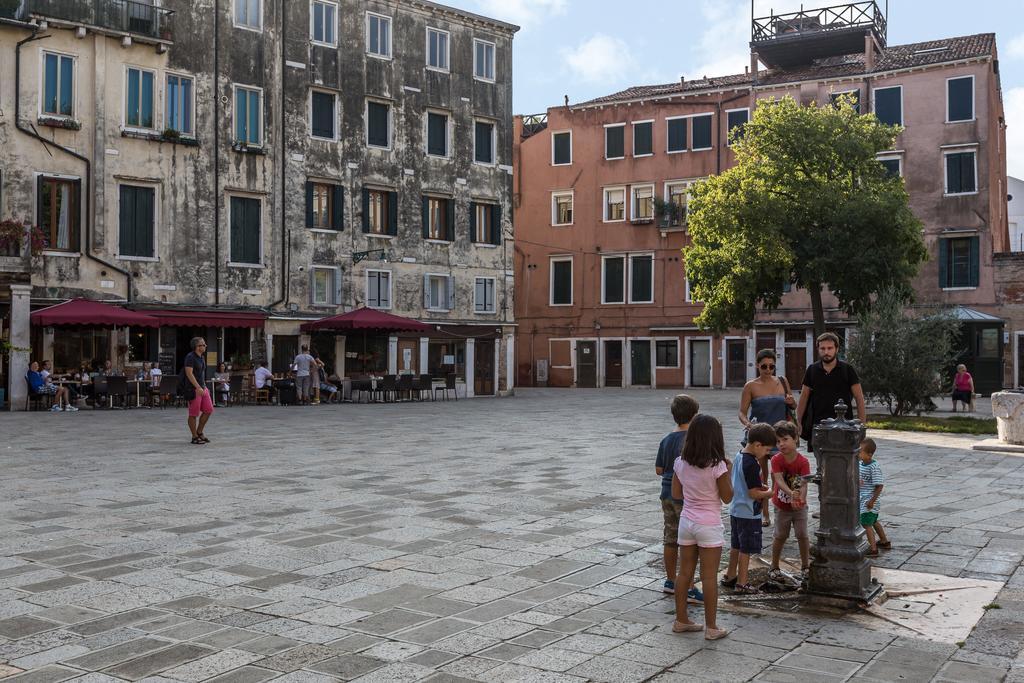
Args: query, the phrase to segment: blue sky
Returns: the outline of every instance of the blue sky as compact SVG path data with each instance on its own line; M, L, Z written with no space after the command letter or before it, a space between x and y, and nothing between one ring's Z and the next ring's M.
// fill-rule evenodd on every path
M566 94L573 103L616 91L630 85L671 82L683 75L692 78L742 72L749 59L750 0L559 0L439 0L445 4L516 23L522 27L514 42L514 105L516 114L543 113L547 107L561 105ZM1024 179L1024 3L1020 0L977 0L969 3L951 0L889 0L889 44L901 44L983 32L996 32L1008 129L1008 168L1010 174ZM757 16L799 9L800 0L754 0ZM806 7L833 5L831 0L803 0Z

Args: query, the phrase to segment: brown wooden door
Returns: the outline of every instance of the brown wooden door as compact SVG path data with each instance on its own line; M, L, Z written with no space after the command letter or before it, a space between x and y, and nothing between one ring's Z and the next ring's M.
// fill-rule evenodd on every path
M479 396L494 395L495 391L494 382L494 340L477 340L475 344L474 371L474 393Z
M620 340L609 340L605 342L605 387L622 387L623 374L623 342Z
M743 387L747 378L746 347L746 340L727 340L727 386L732 387Z
M596 388L597 371L596 342L592 341L578 341L576 345L577 387L584 388Z
M795 390L799 390L803 383L804 374L807 364L806 349L801 347L785 348L785 357L786 371L785 375L791 387Z

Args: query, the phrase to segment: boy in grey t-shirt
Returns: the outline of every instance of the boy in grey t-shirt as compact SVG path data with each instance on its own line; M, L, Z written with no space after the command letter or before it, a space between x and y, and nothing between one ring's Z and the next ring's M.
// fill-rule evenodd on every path
M315 360L308 352L308 346L302 345L300 354L297 355L294 360L296 379L296 386L298 397L298 401L303 404L308 404L310 399L312 385L311 368L315 364Z

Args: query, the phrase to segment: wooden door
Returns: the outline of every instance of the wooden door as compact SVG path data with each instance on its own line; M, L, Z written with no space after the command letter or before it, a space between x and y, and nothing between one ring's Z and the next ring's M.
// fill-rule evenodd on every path
M785 375L792 389L797 390L802 386L805 371L807 366L806 349L802 347L789 347L785 349L785 359L786 371Z
M623 383L623 342L620 340L609 340L605 342L605 387L622 387Z
M494 340L477 340L475 344L474 369L474 393L479 396L495 395L494 376Z
M578 341L576 345L577 387L582 388L596 388L597 373L596 342L592 341Z
M727 340L727 373L726 384L730 387L743 387L747 379L746 344L746 340Z
M630 340L631 358L631 384L634 386L651 386L651 344L650 340Z
M708 340L692 340L690 343L690 356L689 360L690 368L690 385L694 387L711 387L711 352L710 348L711 344Z

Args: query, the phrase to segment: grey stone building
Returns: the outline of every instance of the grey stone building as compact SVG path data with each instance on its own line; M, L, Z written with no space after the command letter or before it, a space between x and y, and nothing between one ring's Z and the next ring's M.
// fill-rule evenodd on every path
M339 376L365 371L456 374L469 394L496 394L511 389L512 300L511 159L512 40L517 27L423 0L97 0L0 0L0 217L30 222L47 244L33 255L26 239L0 255L0 330L15 348L5 372L12 399L22 396L27 345L34 359L50 358L59 369L110 357L118 366L158 360L170 372L195 334L207 336L215 358L243 366L260 358L284 370L301 343L312 342ZM103 299L160 317L159 329L27 328L27 312L74 297ZM431 336L306 337L298 330L302 322L366 306L434 324Z

